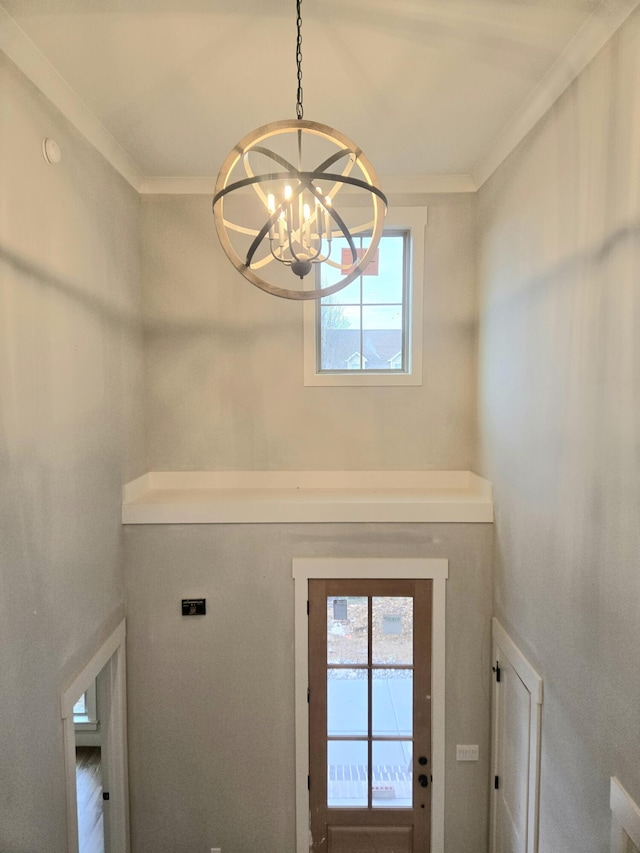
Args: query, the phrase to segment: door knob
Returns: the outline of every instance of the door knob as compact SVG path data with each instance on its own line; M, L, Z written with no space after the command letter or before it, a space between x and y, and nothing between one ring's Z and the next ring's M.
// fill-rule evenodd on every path
M426 765L427 763L427 757L425 756L420 756L418 759L418 763L422 766Z
M418 776L418 781L420 785L425 789L428 785L428 777L424 774L422 774Z

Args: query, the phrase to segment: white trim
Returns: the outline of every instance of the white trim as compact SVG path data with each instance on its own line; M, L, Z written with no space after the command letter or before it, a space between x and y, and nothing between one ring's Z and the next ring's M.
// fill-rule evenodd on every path
M123 503L128 503L137 499L146 492L148 492L152 487L151 483L153 474L147 473L131 481L123 486Z
M75 127L98 152L102 154L105 158L133 188L139 191L142 177L140 169L124 149L90 110L55 68L1 5L0 8L0 48L19 69Z
M63 721L70 717L73 721L73 706L80 696L86 691L109 660L123 644L126 636L126 627L124 619L116 629L84 667L69 686L63 693L61 699L61 714Z
M479 189L470 175L418 175L416 176L379 176L380 184L387 196L410 194L455 193L472 193ZM179 194L212 196L216 180L216 176L192 176L182 177L160 176L146 176L141 179L139 186L139 193L152 195L157 194L177 195Z
M611 777L610 784L610 806L612 814L611 835L611 853L630 853L629 841L640 850L640 808L634 801L616 777Z
M543 704L543 682L541 678L512 640L498 620L493 616L492 623L492 633L495 647L499 647L503 652L531 694L534 701L538 704Z
M485 486L490 487L490 483L472 472L461 470L385 470L381 471L361 470L352 471L346 470L303 471L283 470L262 471L256 470L222 470L218 471L165 471L149 472L126 485L125 490L131 500L148 490L197 489L249 490L294 489L427 489L439 490L454 489L465 490ZM137 494L127 492L131 487Z
M490 148L472 169L472 181L479 189L506 159L573 82L639 4L640 0L617 0L617 3L607 2L601 3L583 25L534 90L512 117L506 126L496 138Z
M488 523L493 522L493 496L491 483L468 471L368 471L280 472L222 471L218 472L151 472L124 487L122 518L123 524L223 523L432 522L455 522Z
M409 316L410 320L409 339L409 371L405 373L377 373L345 370L341 373L318 373L316 361L316 318L317 300L306 300L303 305L304 361L304 386L317 387L422 386L422 346L424 321L423 310L424 291L426 284L425 255L426 229L428 221L428 208L423 206L389 207L385 221L385 229L410 229L410 271Z
M538 824L541 730L541 714L543 698L543 683L541 678L518 648L497 619L493 616L492 623L493 649L493 660L498 662L506 659L514 669L530 694L529 733L529 762L527 832L527 853L538 853ZM493 679L492 714L492 776L498 775L497 764L498 729L499 725L498 702L498 687L497 679ZM496 809L496 793L492 784L491 788L490 827L490 851L494 851L497 840L495 831Z
M295 592L295 722L296 748L296 853L309 853L309 795L307 784L309 769L308 747L309 739L307 694L308 680L308 622L307 617L308 581L312 578L413 578L433 579L432 666L432 766L433 770L431 830L431 853L444 853L445 750L445 644L446 582L448 575L448 559L435 558L365 558L294 558L292 564Z
M100 710L104 717L102 749L105 753L105 765L109 768L110 786L118 795L111 798L105 813L105 830L110 840L109 850L113 853L128 853L130 848L129 837L129 806L126 737L126 673L125 650L126 629L124 619L111 635L92 657L63 693L61 697L61 715L63 722L66 785L67 825L67 853L78 853L77 795L76 788L76 745L73 707L79 696L85 692L103 670L108 683L108 706Z

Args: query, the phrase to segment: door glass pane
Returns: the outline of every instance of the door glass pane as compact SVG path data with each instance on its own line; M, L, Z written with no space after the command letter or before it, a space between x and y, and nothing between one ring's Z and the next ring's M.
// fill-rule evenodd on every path
M372 741L372 808L412 808L412 741Z
M372 732L374 736L388 736L413 737L412 721L413 701L413 674L411 670L402 670L384 669L382 670L373 670L372 693Z
M368 750L366 741L329 741L327 745L327 768L328 772L327 793L327 806L332 807L368 807Z
M327 601L327 664L368 664L368 597L342 597L328 596Z
M413 597L373 597L372 604L372 618L373 664L390 664L411 665L413 661Z
M368 682L366 669L327 669L327 732L328 736L362 735L366 737L368 733Z

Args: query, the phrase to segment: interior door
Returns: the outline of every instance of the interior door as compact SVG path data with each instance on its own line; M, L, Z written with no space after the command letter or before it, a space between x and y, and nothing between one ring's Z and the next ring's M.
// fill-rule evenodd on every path
M527 816L529 796L530 715L531 699L530 692L507 659L498 660L500 679L497 685L497 730L494 849L495 853L527 853Z
M309 580L309 680L311 850L315 853L425 853L430 850L431 776L431 659L432 580Z

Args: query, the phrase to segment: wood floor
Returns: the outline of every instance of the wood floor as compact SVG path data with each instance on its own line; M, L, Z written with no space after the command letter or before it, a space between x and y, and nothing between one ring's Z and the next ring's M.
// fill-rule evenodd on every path
M103 811L102 798L101 758L100 747L76 747L76 774L78 817L79 847L80 853L104 853Z

